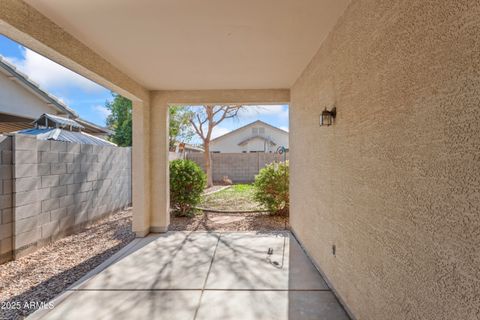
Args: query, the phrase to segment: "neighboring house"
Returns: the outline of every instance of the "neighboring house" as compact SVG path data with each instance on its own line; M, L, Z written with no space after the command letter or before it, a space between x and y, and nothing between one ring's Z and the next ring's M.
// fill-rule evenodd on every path
M216 153L236 153L259 152L274 152L281 146L282 146L288 149L289 143L289 133L281 129L259 120L253 122L214 139L210 143L210 151Z
M42 89L34 82L4 59L0 56L0 133L7 133L33 128L33 121L37 119L43 114L47 114L59 116L66 118L73 119L82 125L85 133L105 139L113 132L108 129L94 124L85 120L79 118L78 114L57 98Z
M181 143L177 142L176 144L175 142L175 151L176 153L191 152L202 152L204 151L203 147L198 146L186 143Z
M205 150L201 147L192 144L176 142L174 145L174 148L171 148L169 154L169 161L186 158L189 153L203 153L204 151Z

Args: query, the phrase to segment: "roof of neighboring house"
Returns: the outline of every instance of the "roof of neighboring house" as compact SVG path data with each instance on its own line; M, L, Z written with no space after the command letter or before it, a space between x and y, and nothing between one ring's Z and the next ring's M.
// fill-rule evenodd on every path
M79 123L85 127L87 129L92 132L105 133L109 135L113 134L113 131L105 127L97 125L84 119L78 118L74 120Z
M185 150L192 150L202 152L204 151L203 147L194 145L192 144L187 143L183 143L184 145ZM176 141L175 146L179 146L181 143Z
M18 117L0 113L0 133L4 132L8 133L32 127L32 120L28 118Z
M0 70L3 70L8 73L10 78L11 78L28 90L44 101L50 106L57 109L59 112L68 114L72 118L83 126L87 130L91 133L104 133L110 136L113 132L110 129L94 124L86 120L79 118L78 114L59 99L58 98L42 89L37 83L32 80L25 74L20 71L12 64L0 55ZM23 129L26 128L19 123L16 125L10 127L14 127ZM7 131L9 126L5 126L2 131Z
M56 128L33 128L19 131L16 133L21 134L34 135L39 140L51 140L68 142L80 144L84 144L106 146L116 146L115 144L108 141L91 135L84 132L80 132L70 131L62 129Z
M250 123L234 130L227 133L216 138L211 140L211 142L217 141L218 140L236 133L237 132L247 127L259 124L272 128L286 134L290 134L288 132L284 130L269 124L265 122L260 120L256 120L256 121Z
M37 83L32 80L25 74L20 71L12 64L2 57L0 55L0 67L4 70L9 73L11 78L12 78L31 92L43 99L46 103L62 112L66 113L70 115L76 119L79 115L72 109L65 104L56 97L50 94L41 88Z
M256 136L252 136L238 143L238 145L243 145L247 143L252 140L256 139L260 139L268 142L272 145L276 145L276 143L271 139L264 136L258 135L254 135Z
M185 146L185 150L191 150L201 152L202 152L205 150L201 147L195 146L190 144L186 144Z

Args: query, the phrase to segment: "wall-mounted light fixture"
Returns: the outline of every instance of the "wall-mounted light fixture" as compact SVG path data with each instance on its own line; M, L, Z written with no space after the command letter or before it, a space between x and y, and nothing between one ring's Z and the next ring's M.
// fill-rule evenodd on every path
M325 108L322 112L320 116L320 126L328 126L332 125L336 116L336 107L333 107L330 111Z

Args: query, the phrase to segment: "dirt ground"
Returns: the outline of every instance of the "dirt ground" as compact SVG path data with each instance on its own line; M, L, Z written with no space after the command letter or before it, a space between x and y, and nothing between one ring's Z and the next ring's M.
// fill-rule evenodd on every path
M272 215L268 213L230 213L226 214L222 213L202 212L192 218L180 217L175 217L172 213L170 223L169 230L173 230L178 231L182 230L195 231L260 231L283 230L288 228L288 216L282 215Z

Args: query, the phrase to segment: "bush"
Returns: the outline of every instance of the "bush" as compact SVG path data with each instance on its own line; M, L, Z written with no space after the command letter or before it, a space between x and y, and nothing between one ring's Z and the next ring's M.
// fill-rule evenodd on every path
M193 216L195 212L194 208L201 200L201 196L206 184L206 176L202 169L193 161L179 159L170 162L170 203L172 208L176 215L181 216Z
M254 195L254 199L270 211L276 213L283 213L287 214L289 210L289 166L288 161L284 162L278 163L273 163L260 170L259 174L255 177L255 181L254 185L255 189Z

